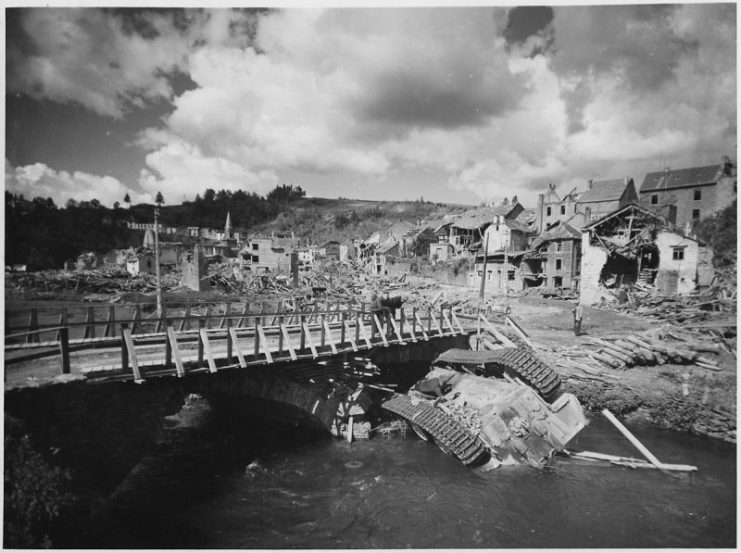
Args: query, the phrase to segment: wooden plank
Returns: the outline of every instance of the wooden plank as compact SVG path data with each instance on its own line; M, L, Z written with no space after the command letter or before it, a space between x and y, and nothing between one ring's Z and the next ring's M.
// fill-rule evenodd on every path
M131 330L125 327L122 332L124 337L125 346L127 350L133 373L135 383L141 383L145 381L142 378L132 336Z
M362 334L362 337L365 342L368 349L372 348L371 340L369 338L364 324L360 320L360 324L356 327L358 331Z
M396 324L393 317L389 315L388 320L388 322L391 326L397 338L397 342L403 345L404 341L401 334L399 329Z
M264 332L264 328L261 324L257 329L262 343L262 348L267 361L269 364L273 364L273 359L271 351L270 351L268 342Z
M210 372L213 373L217 372L217 370L214 359L213 354L208 335L208 329L204 327L199 329L200 338L206 358Z
M179 331L181 332L189 327L190 309L190 305L186 305L186 308L183 317L180 322L178 330Z
M325 325L326 319L324 314L323 313L320 317L320 347L324 348L326 342Z
M238 360L241 368L246 368L246 363L238 341L238 337L236 333L236 328L229 328L229 332L231 336L234 350Z
M381 326L380 322L376 313L374 313L372 317L373 317L373 322L375 325L375 327L378 331L382 340L383 344L385 347L389 347L389 343L388 342L384 331L381 327Z
M429 340L429 337L422 321L419 315L415 309L414 315L416 320L420 327L424 340Z
M60 332L60 350L62 365L62 374L69 374L71 371L70 365L69 334L69 327L63 327Z
M134 334L140 331L142 316L142 311L141 304L136 304L135 307L133 317L132 316L133 321L130 332Z
M451 310L451 315L461 334L463 334L466 332L455 312L454 310Z
M32 308L30 311L28 327L28 333L25 342L28 343L40 343L39 333L37 332L39 328L38 319L38 311L36 308ZM6 332L8 331L7 324L6 326Z
M489 332L506 347L516 347L516 344L513 342L497 329L493 324L488 321L484 315L480 315L482 322Z
M162 303L161 310L155 330L156 333L162 332L166 331L167 325L167 308L165 303Z
M128 369L128 350L126 344L124 334L124 330L128 329L128 323L121 323L121 363L122 369L125 373Z
M326 333L326 337L329 342L330 347L333 354L337 354L338 352L335 341L330 329L328 321L325 318L323 322L325 333Z
M307 323L303 322L303 328L304 332L303 335L312 353L313 358L318 358L318 353L312 339L310 330Z
M509 323L510 326L515 332L526 344L532 348L534 348L532 343L526 334L519 326L516 322L512 320L509 316L505 315L505 324Z
M430 320L432 324L434 324L436 330L439 336L445 335L436 317L433 317L431 311L430 313Z
M653 465L663 472L668 472L661 466L662 464L637 438L606 408L602 410L602 414L639 450Z
M198 340L197 344L198 358L197 356L199 366L203 365L204 357L204 344L202 340ZM199 329L199 334L205 327L205 320L199 317L198 321Z
M173 358L175 362L177 377L185 377L185 372L181 354L179 350L177 341L174 329L172 325L168 325L166 330L167 336L167 341L171 349Z
M230 314L231 308L231 303L227 302L225 304L225 310L224 315L220 322L219 327L221 329L228 327L228 322Z
M456 335L458 331L454 328L450 318L447 313L443 311L442 313L443 315L444 320L451 332L451 335Z
M86 324L84 332L84 338L95 338L95 321L94 308L91 306L87 308L86 320Z
M67 327L68 323L68 313L67 308L63 307L60 311L59 327ZM56 341L61 341L61 332L58 330L56 334Z
M414 307L412 312L410 333L412 342L416 343L417 341L416 330L416 307Z
M345 319L342 323L344 327L347 327L346 336L354 352L358 352L357 341L352 338L352 334L351 329L349 326L349 322ZM356 318L356 324L358 324L357 316ZM356 327L356 332L358 330Z
M109 306L108 315L106 320L106 324L104 330L104 337L111 337L115 335L115 307L112 305Z
M295 351L290 341L288 331L285 324L281 324L280 327L284 342L287 349L292 360L297 360L297 356Z

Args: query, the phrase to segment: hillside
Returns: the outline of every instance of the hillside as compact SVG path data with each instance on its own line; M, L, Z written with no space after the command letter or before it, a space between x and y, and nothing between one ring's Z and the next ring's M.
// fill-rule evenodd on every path
M319 244L329 239L366 238L374 232L382 230L397 222L407 222L415 225L422 220L433 221L441 220L444 215L464 211L468 206L412 201L400 202L317 198L304 198L294 202L272 220L247 229L256 234L269 234L273 232L294 232L296 237L304 239L308 242Z

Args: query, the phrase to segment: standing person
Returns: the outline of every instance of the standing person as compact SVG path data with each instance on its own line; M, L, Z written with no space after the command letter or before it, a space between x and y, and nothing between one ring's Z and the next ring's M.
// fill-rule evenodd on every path
M573 309L574 327L574 332L576 336L581 336L581 328L583 313L583 307L578 300Z

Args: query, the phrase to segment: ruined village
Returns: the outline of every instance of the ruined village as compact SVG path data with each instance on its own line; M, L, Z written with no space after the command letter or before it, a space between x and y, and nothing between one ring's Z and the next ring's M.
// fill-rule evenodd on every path
M732 4L391 8L9 8L0 16L7 35L4 290L4 548L131 549L692 548L737 547L737 221L736 6Z

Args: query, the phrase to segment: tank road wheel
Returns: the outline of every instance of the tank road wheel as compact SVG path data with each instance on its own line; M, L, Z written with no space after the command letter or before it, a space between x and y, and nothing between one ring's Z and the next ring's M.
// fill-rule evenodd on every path
M430 404L421 402L414 406L408 396L398 394L382 404L382 408L402 417L409 422L413 430L417 431L417 427L429 436L429 440L439 447L444 452L452 455L459 459L464 465L471 465L482 459L488 453L481 440L461 424Z

